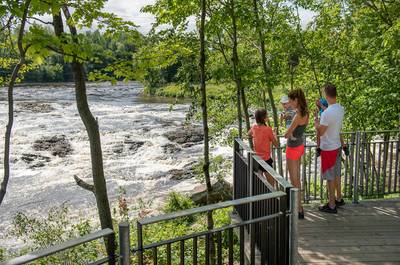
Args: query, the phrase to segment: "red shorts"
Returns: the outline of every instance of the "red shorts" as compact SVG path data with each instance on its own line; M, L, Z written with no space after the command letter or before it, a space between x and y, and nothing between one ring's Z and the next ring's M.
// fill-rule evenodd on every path
M299 160L304 153L304 149L305 150L303 143L302 145L295 147L286 147L286 158L292 160Z

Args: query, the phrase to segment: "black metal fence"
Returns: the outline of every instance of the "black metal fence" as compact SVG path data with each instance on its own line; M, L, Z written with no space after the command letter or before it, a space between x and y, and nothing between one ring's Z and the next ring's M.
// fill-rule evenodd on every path
M234 170L233 174L234 190L234 198L238 199L277 192L284 192L285 196L278 199L267 201L261 201L246 205L241 205L234 207L241 221L256 219L262 216L266 216L290 209L290 201L297 198L291 198L291 193L292 185L280 175L264 161L256 155L245 145L241 139L235 139L234 146ZM261 256L261 264L289 264L289 245L292 244L290 234L290 224L289 215L288 215L262 223L255 224L252 226L246 226L246 232L255 237L254 246L249 247L254 251L259 251ZM297 211L292 212L297 213Z
M137 257L138 265L147 264L159 264L160 260L158 255L161 251L164 255L163 264L178 264L173 262L172 258L174 249L179 253L179 264L210 264L212 259L218 264L246 264L247 257L251 264L289 264L289 248L288 227L286 224L290 214L286 200L286 193L279 191L234 200L192 209L170 214L142 219L137 224L137 230L138 246L132 251ZM271 205L277 203L276 210L271 214L264 213L246 221L234 222L232 224L222 227L203 231L157 242L145 244L143 242L145 226L192 216L198 214L202 214L224 208L241 206L246 205L253 205L253 207ZM227 244L224 250L224 245L222 242L223 235L227 235ZM258 239L262 240L260 251L256 251L256 244L259 244ZM204 254L201 260L198 254L202 248ZM246 226L250 227L252 232L248 234ZM234 245L238 246L237 253L235 253ZM240 258L234 260L235 256ZM245 253L248 248L248 255ZM234 235L236 230L237 236Z
M346 132L341 133L349 149L349 156L342 155L342 192L344 198L352 199L356 203L360 198L377 198L400 192L400 173L399 166L400 130L389 130L385 131ZM315 140L315 135L307 134L305 141L305 153L302 158L301 168L302 196L304 202L316 200L324 200L327 196L326 186L320 172L320 160L317 156ZM288 179L288 172L286 168L285 149L284 145L280 148L273 148L273 158L276 162L274 166L279 173L286 179ZM280 135L280 139L284 138Z

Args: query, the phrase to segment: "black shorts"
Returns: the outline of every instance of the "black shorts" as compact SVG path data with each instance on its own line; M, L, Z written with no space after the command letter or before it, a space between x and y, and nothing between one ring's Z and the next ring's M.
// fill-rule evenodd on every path
M274 161L270 158L269 160L265 160L265 162L273 168L273 163ZM267 171L262 168L262 171L266 172Z

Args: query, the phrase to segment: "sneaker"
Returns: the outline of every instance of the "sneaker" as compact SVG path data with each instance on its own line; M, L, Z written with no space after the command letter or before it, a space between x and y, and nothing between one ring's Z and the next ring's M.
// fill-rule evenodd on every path
M304 219L304 211L300 212L298 212L298 219L300 220Z
M341 201L335 200L335 203L337 207L344 206L345 204L344 200L343 199L339 200Z
M319 157L321 153L321 149L319 147L318 149L317 147L316 152L317 157Z
M328 213L337 214L337 209L336 205L334 208L331 208L329 205L329 203L326 204L319 207L319 211Z

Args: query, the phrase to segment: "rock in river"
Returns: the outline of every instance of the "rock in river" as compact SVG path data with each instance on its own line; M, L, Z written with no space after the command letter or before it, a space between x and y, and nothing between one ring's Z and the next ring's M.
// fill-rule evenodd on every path
M202 128L199 126L187 126L185 127L181 127L176 130L172 131L170 131L164 134L165 137L172 142L178 143L179 144L198 143L202 141L203 141L203 137L204 137Z
M50 151L53 156L66 157L64 156L68 155L72 153L72 148L68 140L65 135L57 135L55 136L49 137L47 136L35 141L33 147L34 151Z

